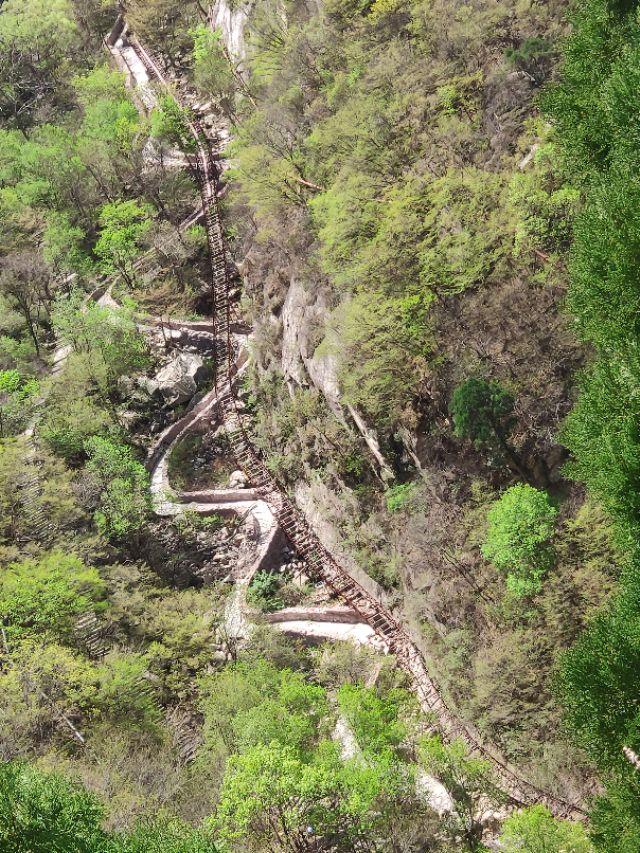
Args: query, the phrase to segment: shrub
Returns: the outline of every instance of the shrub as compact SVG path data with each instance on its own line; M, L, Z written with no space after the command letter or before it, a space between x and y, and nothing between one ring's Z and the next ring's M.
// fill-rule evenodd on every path
M395 513L408 508L416 495L417 487L415 483L404 483L392 487L387 491L385 496L387 509L390 513Z
M546 851L562 851L562 853L590 853L595 850L588 838L582 825L554 818L545 806L536 805L522 810L509 816L504 822L500 839L500 848L507 853L515 853L520 850L524 853L546 853Z
M557 511L551 504L547 494L526 484L518 484L508 489L488 512L489 527L485 543L481 548L483 555L500 570L507 573L507 588L517 597L523 597L537 592L541 587L541 578L553 563L553 553L550 543Z

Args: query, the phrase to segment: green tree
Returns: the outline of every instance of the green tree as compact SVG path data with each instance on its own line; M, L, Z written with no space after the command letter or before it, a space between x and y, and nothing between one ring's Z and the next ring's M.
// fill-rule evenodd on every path
M87 469L96 477L101 489L100 506L94 515L99 530L116 541L136 541L143 528L150 513L151 503L149 488L149 476L143 465L136 461L130 448L105 438L95 436L85 442L85 451L88 457Z
M46 407L37 431L56 454L73 464L81 462L85 455L84 445L87 440L95 435L117 433L114 413L104 407L103 398L97 391L90 368L85 359L73 353L65 360L64 370L50 379L46 386Z
M18 128L26 134L38 111L49 103L64 102L64 77L69 57L79 45L77 29L68 0L5 0L0 16L0 77L3 81L0 97L0 118L5 122Z
M589 833L594 849L600 851L619 851L619 853L636 853L640 834L640 786L635 768L627 767L623 772L608 780L605 794L596 798L590 814L591 821Z
M243 753L229 759L217 811L212 823L221 840L230 844L250 843L297 853L308 849L313 842L322 849L336 846L345 851L361 850L369 839L387 831L393 810L406 808L405 821L411 796L410 777L399 773L397 768L381 762L371 765L341 760L337 744L326 741L320 743L308 761L301 760L290 747L275 742L257 745Z
M41 542L43 535L41 528L42 515L48 519L55 529L69 533L84 519L74 492L71 475L63 463L44 448L39 448L34 452L23 438L0 441L0 539L5 557L8 561L15 561L20 555L20 544L27 542ZM24 488L26 481L35 484L29 489Z
M102 269L106 274L119 273L131 287L134 281L134 260L139 256L144 239L149 232L151 224L149 209L135 200L124 201L110 202L103 207L99 216L100 234L94 250L100 260Z
M463 838L469 850L479 850L483 829L479 819L481 802L484 797L498 804L503 798L491 778L491 765L485 760L473 757L469 753L466 745L460 738L446 745L438 735L423 737L419 742L418 753L420 762L426 770L440 780L453 799L455 810L444 819L450 834L455 838Z
M596 849L590 842L583 825L554 818L546 807L537 805L519 811L509 816L503 824L500 839L501 849L508 853L570 853L593 853Z
M637 691L635 674L640 663L639 619L640 607L640 585L638 581L638 568L635 564L628 569L629 575L624 578L622 588L605 610L595 617L573 647L563 657L558 689L565 711L567 722L575 738L602 767L608 770L624 768L626 763L622 750L624 746L640 752L640 702Z
M0 439L15 433L23 429L33 412L39 387L36 379L22 377L18 370L0 370Z
M102 827L105 811L94 796L57 775L43 773L24 764L14 762L0 763L0 848L7 853L102 853L109 850L109 839Z
M68 275L72 273L81 273L89 271L91 267L91 262L82 245L85 235L83 229L71 224L69 215L65 213L52 213L49 218L43 237L44 242L43 253L44 259L56 275Z
M475 377L471 377L457 387L452 395L451 408L455 434L459 437L471 439L476 447L484 446L503 454L509 463L524 479L529 479L521 460L507 439L514 425L514 400L512 395L497 382L491 382Z
M407 728L398 717L401 704L406 703L409 697L402 691L392 691L383 696L379 696L376 691L358 684L343 684L338 691L338 702L340 710L345 717L354 733L359 744L365 753L373 755L390 755L395 751L407 734Z
M553 535L557 510L552 506L546 493L525 484L517 484L504 492L488 513L488 529L485 542L481 549L484 556L507 575L507 589L517 597L523 597L540 591L543 574L553 565L554 556L550 541Z
M216 853L217 849L213 840L205 830L195 829L179 819L168 815L161 815L152 819L143 819L138 822L131 832L119 837L114 846L114 853Z
M182 150L195 151L196 143L188 127L189 113L170 95L166 95L161 98L158 108L153 111L151 128L153 136Z
M7 853L216 853L216 847L209 834L202 830L193 828L177 818L167 814L139 820L130 832L111 833L104 830L105 810L95 796L58 774L43 772L26 764L17 762L2 762L0 766L0 848Z
M69 296L56 301L52 319L60 341L70 344L78 355L105 401L113 391L119 377L145 369L149 362L148 348L142 333L138 330L133 309L128 303L119 308L103 307L91 301L86 304L81 294L76 291Z
M222 41L222 35L220 31L214 31L209 26L201 25L192 32L194 40L193 56L194 62L194 81L198 89L203 95L229 101L233 95L235 87L234 75Z
M34 634L65 641L72 640L75 623L78 616L91 610L98 611L104 608L105 585L96 569L85 565L80 558L72 554L66 555L60 551L54 551L37 560L33 559L11 564L3 570L0 580L0 607L9 640L17 640Z

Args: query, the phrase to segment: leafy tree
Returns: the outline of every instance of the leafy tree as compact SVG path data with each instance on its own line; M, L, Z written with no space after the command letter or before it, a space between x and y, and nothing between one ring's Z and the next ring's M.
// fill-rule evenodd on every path
M589 840L583 825L554 818L545 806L537 805L519 811L509 816L503 824L500 839L501 848L507 853L516 853L521 850L525 853L550 853L550 851L563 851L563 853L592 853L595 849Z
M235 87L235 81L229 58L227 57L221 37L220 31L213 31L209 26L201 25L192 32L194 40L193 56L194 64L194 81L199 91L206 96L229 100L233 95Z
M171 95L166 95L161 98L159 106L152 112L152 135L158 139L173 145L182 150L195 151L196 142L188 127L189 114Z
M640 750L640 704L635 686L635 672L640 663L640 644L637 638L640 608L640 586L638 582L638 567L634 564L623 579L623 587L608 607L594 618L574 646L563 656L562 671L558 687L569 727L577 740L600 765L608 770L624 768L626 763L622 750L625 745L636 751Z
M54 213L49 218L43 237L44 242L43 255L45 261L56 275L67 275L71 273L82 273L91 269L91 261L82 246L85 235L83 229L71 224L69 215L65 213Z
M582 481L610 514L628 562L621 576L619 591L564 657L558 685L570 730L603 770L614 773L609 795L596 804L594 842L603 849L634 849L637 787L621 750L626 746L637 751L639 711L633 673L638 665L637 630L640 588L637 559L640 540L640 507L638 503L637 420L638 379L637 334L638 186L636 178L640 149L637 133L631 131L640 61L635 4L610 0L589 0L575 8L573 32L565 48L561 80L546 94L545 105L554 122L562 162L571 183L583 191L583 205L575 224L568 301L580 333L592 348L595 357L581 378L579 399L564 428L563 439L573 454L567 471Z
M418 296L399 299L372 298L371 294L362 292L355 297L338 311L337 320L341 350L339 375L343 388L344 399L368 416L379 426L388 430L401 419L404 410L418 392L420 377L426 374L427 358L431 349L431 340L428 310L430 300ZM329 341L319 352L327 351L331 353L333 347Z
M482 836L482 826L479 820L479 808L482 798L487 797L497 804L503 798L491 779L491 766L487 761L470 756L466 744L461 740L455 740L448 744L444 744L438 735L423 737L419 744L418 751L420 762L426 770L440 780L453 799L456 810L445 819L450 833L455 837L463 837L470 850L476 850Z
M100 508L96 511L95 518L99 530L109 537L117 541L136 539L146 521L150 511L149 477L143 465L136 461L130 448L107 439L96 436L85 442L85 450L88 456L87 468L97 479L101 488Z
M195 829L181 820L169 815L161 815L153 819L143 819L139 821L131 832L119 837L115 845L114 853L215 853L218 849L208 833L201 829Z
M525 484L518 484L506 490L488 513L488 528L486 540L482 548L483 555L499 569L507 574L507 589L517 597L530 595L540 590L542 577L552 564L554 557L550 542L553 535L557 510L552 506L546 493Z
M301 674L286 670L279 670L265 661L259 659L253 663L238 663L209 678L203 679L201 686L202 706L205 717L205 741L212 752L219 751L221 742L227 750L242 750L260 743L268 744L273 741L290 746L293 750L304 752L314 740L319 723L328 713L324 689L308 683Z
M277 845L277 849L294 853L308 849L310 841L323 848L338 845L347 852L363 849L371 837L385 831L394 809L407 808L400 804L411 799L409 780L384 763L372 765L342 761L336 744L325 741L320 743L311 760L304 762L290 747L278 743L260 744L229 760L217 812L212 823L222 841L233 844L251 842L258 845Z
M207 833L189 826L167 813L138 821L130 832L111 833L104 830L105 810L95 796L57 774L43 772L20 762L5 762L0 765L0 845L5 853L216 853L215 844Z
M70 648L51 641L46 644L28 638L9 648L9 653L4 656L3 668L0 672L0 720L3 732L3 747L8 755L33 751L34 744L43 744L58 737L66 744L70 736L77 740L88 719L88 715L96 710L96 688L98 680L98 667ZM69 731L74 726L74 735Z
M596 798L590 814L591 820L589 834L595 850L610 851L619 851L619 853L635 853L640 832L639 784L636 769L630 767L607 782L605 794Z
M375 756L393 754L407 734L407 727L399 720L399 710L401 703L407 703L408 697L401 691L391 691L383 697L379 696L376 691L358 684L343 684L338 691L338 702L340 710L347 720L364 752Z
M160 719L160 710L158 706L158 690L148 676L146 658L137 654L110 654L103 664L96 668L95 677L97 684L95 694L92 698L92 705L99 714L111 722L122 725L126 730L137 729L147 731L160 739L159 723Z
M24 764L10 762L0 764L0 847L8 853L98 853L109 849L108 837L102 828L104 810L95 797L57 775L43 773Z
M60 340L71 345L88 371L93 381L106 399L113 390L119 377L145 369L149 362L148 348L144 337L137 327L132 307L127 303L117 308L103 307L92 301L86 304L77 290L69 297L56 301L52 319Z
M113 9L109 0L71 0L75 20L86 47L95 49L100 46L105 35L113 24Z
M81 462L85 455L84 446L86 441L95 435L117 432L113 413L104 408L100 395L96 393L96 389L87 362L72 355L66 359L64 370L48 382L46 398L47 404L38 432L54 452L69 462L76 463Z
M100 260L103 271L108 274L119 273L129 285L133 285L134 262L140 253L143 241L150 229L149 209L135 201L126 201L110 202L103 207L99 217L100 235L94 250Z
M17 370L0 370L0 438L16 433L25 426L26 422L32 413L39 386L37 380L30 378L23 378Z
M19 313L24 321L26 329L32 340L37 354L40 354L40 339L42 327L47 323L52 295L50 291L47 272L39 255L33 252L13 252L0 261L0 294L6 298L9 305Z
M188 0L179 6L170 0L130 0L127 6L127 16L133 30L153 48L160 49L169 62L176 65L180 57L192 46L188 33L197 5L193 0ZM202 14L206 19L206 14L203 10Z
M78 34L68 0L5 0L0 17L0 76L3 81L2 93L0 97L0 118L26 133L38 111L44 108L47 103L64 100L64 76L67 66L67 59L78 46Z
M35 634L67 641L72 639L76 619L81 614L102 609L105 592L105 585L96 569L85 565L80 558L72 554L66 555L60 551L54 551L37 560L33 559L11 564L5 568L0 578L0 606L9 640L18 639Z
M459 437L471 439L476 447L485 446L503 453L512 467L527 480L527 475L519 458L507 439L514 425L513 411L514 400L511 394L499 384L475 377L471 377L457 387L452 395L451 408L455 434Z
M42 534L38 521L44 515L57 530L70 532L83 518L72 485L71 475L62 462L40 447L35 453L22 438L0 441L0 538L5 556L9 561L18 559L20 552L18 545L27 541L41 542ZM25 482L35 483L35 488L25 489Z
M171 696L186 697L192 694L194 677L206 671L211 659L212 651L216 645L216 632L220 620L218 612L213 608L209 591L187 589L172 593L164 592L155 602L144 630L150 641L146 654L149 670L160 677Z

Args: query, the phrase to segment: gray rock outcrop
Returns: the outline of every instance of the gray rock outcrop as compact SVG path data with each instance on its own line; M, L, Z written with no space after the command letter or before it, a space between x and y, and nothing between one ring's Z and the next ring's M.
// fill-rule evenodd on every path
M198 382L205 378L207 371L203 360L200 356L190 353L181 353L158 372L152 381L158 388L167 404L172 405L189 401L197 391Z

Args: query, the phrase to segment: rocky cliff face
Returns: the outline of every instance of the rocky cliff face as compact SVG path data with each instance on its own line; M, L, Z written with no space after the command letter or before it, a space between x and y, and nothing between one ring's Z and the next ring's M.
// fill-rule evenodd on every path
M332 309L329 292L318 280L311 281L303 274L299 274L290 258L279 266L275 274L273 269L252 269L250 254L241 266L246 288L254 293L263 290L257 300L263 304L258 314L266 316L264 335L272 344L270 357L277 359L276 367L282 374L291 395L297 388L315 387L323 396L329 409L345 425L359 434L369 449L373 462L384 481L393 479L392 470L384 456L376 433L357 410L342 403L338 377L338 359L330 346L318 348L318 344L326 337L331 338L331 331L328 327ZM220 31L227 52L242 68L242 61L246 54L246 36L250 25L252 2L244 2L236 5L226 0L217 0L210 8L211 25Z
M213 27L220 30L228 53L234 60L242 60L245 54L244 31L250 8L250 3L231 3L227 0L218 0L210 6L210 20Z

